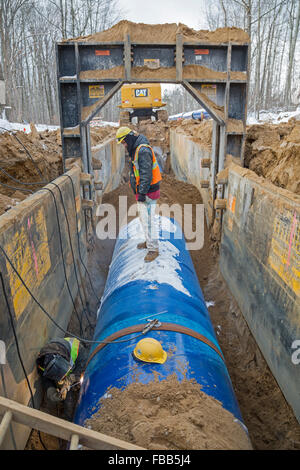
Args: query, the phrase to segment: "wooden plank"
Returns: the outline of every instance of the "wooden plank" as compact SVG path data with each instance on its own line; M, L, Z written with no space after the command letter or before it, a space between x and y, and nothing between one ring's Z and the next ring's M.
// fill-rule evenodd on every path
M69 422L35 409L26 406L9 399L0 396L0 414L4 414L9 410L13 415L13 421L57 437L64 440L69 441L72 439L72 435L77 435L82 445L97 450L112 450L116 449L129 450L145 450L145 449L121 440L83 427Z
M76 434L73 434L71 438L71 442L70 445L69 450L78 450L79 438L80 437Z
M1 422L0 427L0 447L1 447L7 431L12 420L12 417L13 415L11 411L6 411Z

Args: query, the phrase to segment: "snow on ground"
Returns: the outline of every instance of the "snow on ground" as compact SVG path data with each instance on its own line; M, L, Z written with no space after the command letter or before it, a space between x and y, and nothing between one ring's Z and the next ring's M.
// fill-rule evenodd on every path
M6 120L2 119L0 119L0 133L4 132L3 128L4 129L11 131L22 131L29 135L30 131L31 133L30 124L18 123L12 123ZM41 124L34 125L39 133L47 130L50 131L55 131L60 128L58 127L60 126L56 126Z
M112 122L100 120L93 120L91 121L90 122L90 127L99 127L106 126L119 127L119 122Z
M31 132L30 125L28 122L27 124L21 123L12 123L4 119L0 119L0 133L4 132L4 129L11 131L22 131L28 134ZM118 127L120 123L116 122L111 122L99 120L95 120L90 122L90 127L98 127L107 126ZM49 131L55 131L61 127L57 126L42 124L34 124L38 132Z
M247 125L251 125L269 123L277 124L285 122L294 117L296 120L300 120L300 105L295 111L274 113L276 112L261 111L260 113L259 120L255 118L254 114L248 114L247 121ZM14 131L22 131L28 134L31 132L30 125L29 123L12 123L4 119L0 119L0 133L4 132L3 128L7 130ZM95 119L90 122L90 127L101 127L106 126L119 127L119 122L112 122ZM60 126L56 126L44 124L34 124L38 132L49 131L55 131L60 128Z
M276 124L287 122L292 118L296 118L296 120L300 120L300 106L295 110L297 111L287 112L289 111L276 113L275 112L261 111L260 114L259 120L256 119L253 114L249 114L247 120L247 124L249 125L269 123Z

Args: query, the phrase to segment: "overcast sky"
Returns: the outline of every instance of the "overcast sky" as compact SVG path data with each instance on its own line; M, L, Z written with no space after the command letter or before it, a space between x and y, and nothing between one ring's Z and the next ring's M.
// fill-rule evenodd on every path
M201 16L203 11L202 0L123 0L119 0L119 5L127 12L122 18L135 22L155 24L168 23L183 23L192 28L197 29L202 29L201 23Z

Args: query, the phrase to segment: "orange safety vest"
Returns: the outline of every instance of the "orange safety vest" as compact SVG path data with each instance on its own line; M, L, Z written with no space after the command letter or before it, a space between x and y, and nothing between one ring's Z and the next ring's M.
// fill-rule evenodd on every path
M137 147L134 158L133 163L133 168L136 181L136 189L140 182L139 168L138 161L138 154L141 147L147 147L151 149L152 153L153 160L152 171L152 176L151 185L153 185L157 183L162 180L162 179L158 163L157 162L154 152L151 146L146 144L142 144Z

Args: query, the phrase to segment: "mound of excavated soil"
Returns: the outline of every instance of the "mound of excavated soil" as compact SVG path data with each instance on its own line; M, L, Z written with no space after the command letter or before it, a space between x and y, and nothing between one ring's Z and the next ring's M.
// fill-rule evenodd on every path
M245 166L252 170L257 174L264 177L275 185L300 195L300 121L296 121L295 119L291 119L288 123L276 124L271 124L255 125L247 127L247 137L245 155Z
M31 133L16 132L15 137L7 132L0 134L0 215L30 195L30 191L34 192L42 186L36 184L24 186L8 177L4 172L23 182L34 182L49 181L59 176L62 172L61 148L56 132L50 132L46 131L38 133L34 125L31 124ZM8 188L7 185L18 189ZM28 155L27 150L32 158Z
M194 42L199 44L203 44L209 42L220 44L230 42L241 43L245 43L249 42L249 37L247 33L241 29L233 27L229 28L219 28L215 31L201 30L197 31L181 23L161 24L152 24L136 23L126 20L122 20L111 28L107 30L88 36L69 39L66 41L95 42L108 42L123 41L129 33L131 43L142 43L146 44L155 42L157 44L172 43L176 43L176 34L182 34L184 42Z
M214 449L223 450L235 449L239 450L252 449L246 433L231 413L224 409L221 403L203 392L197 382L185 379L179 383L175 373L162 381L156 380L147 384L133 383L123 389L113 388L108 390L109 397L100 401L100 409L84 424L95 430L126 441L131 442L147 449L169 449L210 450Z
M113 137L115 137L116 132L116 128L112 126L106 125L107 126L95 127L90 128L90 130L91 142L92 146L96 146Z
M10 175L16 179L26 183L31 182L35 183L43 181L48 182L60 176L63 173L60 129L56 132L52 132L46 131L39 133L33 124L31 124L31 133L16 132L15 137L8 132L0 134L0 215L7 211L18 203L34 192L42 187L36 184L23 186L10 178L4 172ZM95 146L107 139L114 136L116 131L115 127L109 126L95 127L90 129L92 146ZM74 129L65 131L75 133ZM7 186L14 187L9 189ZM31 155L31 159L27 152Z

